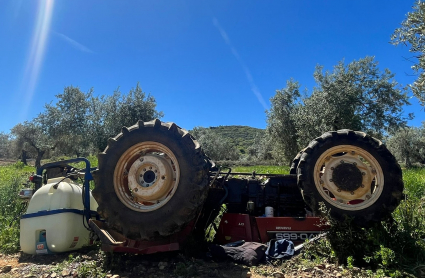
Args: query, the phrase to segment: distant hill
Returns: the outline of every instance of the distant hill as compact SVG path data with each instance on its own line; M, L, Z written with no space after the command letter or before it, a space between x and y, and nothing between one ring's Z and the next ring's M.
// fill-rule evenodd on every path
M218 135L226 139L233 145L243 153L245 153L246 149L254 143L254 139L257 134L263 135L265 131L264 129L260 129L247 126L232 125L234 126L225 126L211 127L207 128L214 132Z

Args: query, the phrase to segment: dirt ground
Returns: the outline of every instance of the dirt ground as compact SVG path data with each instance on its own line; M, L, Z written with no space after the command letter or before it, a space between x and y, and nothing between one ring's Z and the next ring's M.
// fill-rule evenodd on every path
M187 277L216 277L231 278L235 277L248 278L272 277L288 278L303 277L307 278L320 277L336 278L341 277L371 277L366 270L357 268L347 269L331 264L316 264L312 262L307 264L298 256L286 261L274 264L264 264L250 267L229 261L217 261L205 258L192 258L176 252L148 255L112 254L105 253L96 248L90 248L74 252L51 255L29 255L21 253L9 255L0 254L0 277L23 277L27 278L38 277L48 278L63 277L97 277L120 278L145 277L149 278L168 277L182 278Z

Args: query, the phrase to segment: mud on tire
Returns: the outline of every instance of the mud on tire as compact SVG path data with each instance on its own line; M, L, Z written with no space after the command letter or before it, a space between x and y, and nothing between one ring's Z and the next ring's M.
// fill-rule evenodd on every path
M310 142L299 159L297 170L298 185L306 203L314 211L319 212L319 203L323 202L330 211L331 216L338 220L343 220L347 217L352 217L355 224L362 226L368 226L373 222L380 221L389 215L398 205L402 197L403 185L401 169L394 157L380 141L364 133L350 130L340 130L326 133Z
M121 232L129 238L148 240L168 236L177 232L196 217L202 207L208 191L208 172L211 165L208 159L204 154L198 142L185 130L172 123L164 123L157 119L149 122L140 122L128 128L123 127L122 132L115 137L108 140L108 145L104 151L98 155L99 166L94 175L95 187L93 194L99 205L98 212L107 222L109 226Z

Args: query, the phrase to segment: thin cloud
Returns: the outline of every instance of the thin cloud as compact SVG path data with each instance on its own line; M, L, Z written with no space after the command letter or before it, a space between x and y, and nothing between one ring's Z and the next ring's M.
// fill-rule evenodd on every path
M236 49L232 44L227 34L223 28L221 26L216 18L214 16L213 21L213 25L217 28L226 44L230 47L232 53L235 57L241 66L251 87L251 90L257 98L258 100L265 110L268 110L268 107L257 86L256 85L252 76L249 69L244 62L240 56Z
M92 50L76 41L67 36L63 34L58 32L53 32L62 39L70 44L75 48L83 52L90 53L94 53Z

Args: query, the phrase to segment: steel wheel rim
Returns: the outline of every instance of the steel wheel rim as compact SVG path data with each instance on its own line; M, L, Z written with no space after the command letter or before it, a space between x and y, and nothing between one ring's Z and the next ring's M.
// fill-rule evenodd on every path
M167 203L174 195L179 184L180 172L178 161L174 154L169 148L162 144L157 142L148 141L134 145L121 155L116 165L114 172L114 189L117 196L122 203L129 208L135 211L142 212L148 212L158 209Z
M344 210L353 211L361 210L369 207L375 203L382 193L384 185L384 177L382 169L378 161L367 151L359 147L351 145L339 145L326 150L319 158L316 163L314 169L314 182L319 193L327 202L336 207ZM343 178L345 173L353 173L352 179ZM340 181L345 179L348 185L344 184ZM361 185L360 183L359 172L361 176Z

